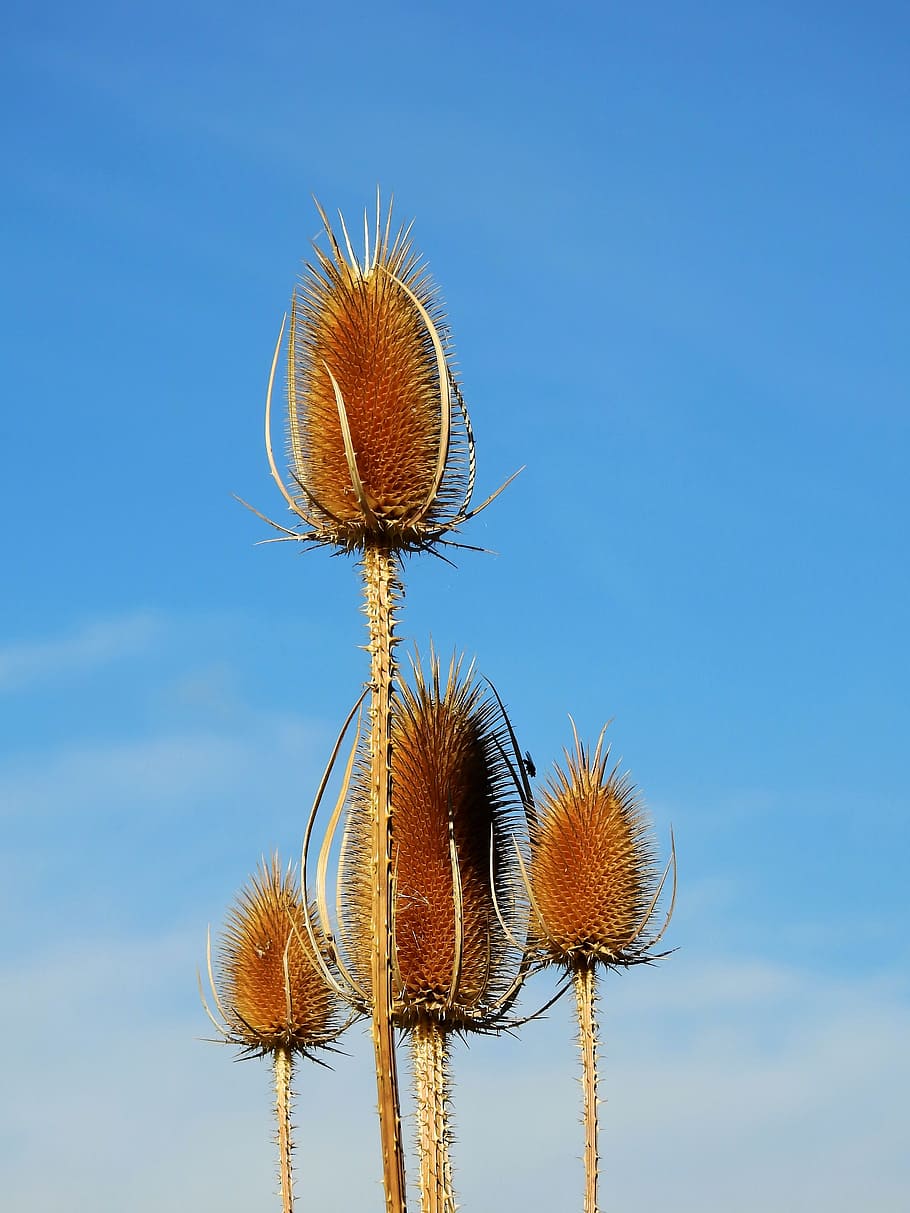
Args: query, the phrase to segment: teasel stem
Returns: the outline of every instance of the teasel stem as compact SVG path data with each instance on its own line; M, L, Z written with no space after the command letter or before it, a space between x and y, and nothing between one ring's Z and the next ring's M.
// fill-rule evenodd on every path
M412 1061L417 1124L417 1146L420 1163L421 1213L455 1213L456 1207L452 1179L448 1117L449 1096L448 1045L446 1032L437 1021L421 1014L409 1033Z
M383 1171L387 1213L406 1213L406 1182L401 1127L399 1090L392 1013L392 957L393 953L391 827L391 701L395 674L394 631L396 604L402 593L395 551L377 544L366 544L362 562L371 664L370 747L373 877L372 882L371 947L372 1031L375 1059Z
M585 1177L584 1213L597 1213L598 1155L597 1046L597 1027L595 1014L596 998L596 965L589 959L584 959L573 968L573 978L579 1027L579 1046L582 1058L582 1079L585 1137L585 1148L584 1155Z
M274 1051L275 1084L276 1094L276 1115L278 1128L279 1165L280 1183L283 1213L293 1213L293 1183L291 1158L292 1148L291 1104L291 1081L293 1065L293 1055L290 1049L280 1047Z

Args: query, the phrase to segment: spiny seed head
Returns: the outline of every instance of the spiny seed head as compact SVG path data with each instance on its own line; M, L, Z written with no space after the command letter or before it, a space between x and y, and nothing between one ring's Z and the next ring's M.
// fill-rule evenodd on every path
M473 447L468 420L451 369L451 351L439 296L406 231L401 228L390 244L391 207L382 228L378 196L375 230L371 238L365 216L363 264L354 253L342 216L345 253L320 207L330 252L315 247L315 263L308 264L292 302L288 360L289 449L294 507L312 527L310 538L352 549L374 541L405 550L425 547L463 519L471 491Z
M581 963L629 964L640 958L650 941L642 935L649 919L658 882L649 825L639 795L626 774L619 774L617 766L608 771L609 749L602 750L603 733L593 755L576 739L576 753L566 752L567 768L556 767L537 803L538 818L532 826L529 876L538 946L554 961L573 967Z
M277 853L268 863L265 859L230 911L218 950L215 983L216 1000L226 1020L226 1036L252 1054L291 1048L301 1052L332 1039L337 1030L335 1001L313 958L313 950L306 930L301 895L294 870L289 866L283 875Z
M505 753L509 744L501 707L472 682L472 670L462 680L459 665L453 662L442 690L438 661L434 658L429 682L415 663L415 687L401 686L394 702L392 732L392 861L394 877L394 996L396 1020L405 1027L427 1014L454 1028L482 1027L513 978L509 941L496 907L514 934L523 934L524 921L518 922L513 834L522 828L523 815ZM364 762L352 800L349 830L349 854L342 872L348 910L345 934L354 965L368 987L371 933L369 774Z

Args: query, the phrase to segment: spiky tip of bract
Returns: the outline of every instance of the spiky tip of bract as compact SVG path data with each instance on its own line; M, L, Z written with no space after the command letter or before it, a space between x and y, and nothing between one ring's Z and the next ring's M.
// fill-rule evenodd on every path
M433 657L428 679L415 661L413 686L401 685L394 700L392 731L392 838L394 946L394 1009L397 1022L404 1027L427 1015L452 1029L482 1028L495 1018L515 976L515 938L525 934L524 900L518 896L518 874L513 838L525 829L523 810L506 752L510 743L501 705L453 660L443 687L437 658ZM365 763L353 792L342 873L347 913L344 936L354 966L368 983L370 924L370 828L368 772Z
M354 550L374 541L407 551L426 547L464 519L473 480L473 444L469 424L451 367L452 352L438 293L405 228L391 236L391 206L383 222L378 196L374 232L364 218L364 257L356 254L341 216L341 242L320 207L329 251L314 245L315 259L305 267L301 285L292 302L288 352L288 413L291 496L296 512L312 527L308 538Z
M539 949L554 961L572 967L599 962L622 966L642 960L652 939L647 930L659 885L650 826L640 795L628 776L609 766L610 748L603 749L603 733L593 754L576 738L575 753L566 752L566 767L556 766L537 802L537 818L531 830L529 881L533 907L533 929Z
M306 927L301 892L292 866L282 872L278 854L263 862L230 910L219 944L213 983L217 1005L224 1018L226 1038L253 1054L288 1050L305 1053L311 1047L326 1044L338 1034L337 1004L315 961Z

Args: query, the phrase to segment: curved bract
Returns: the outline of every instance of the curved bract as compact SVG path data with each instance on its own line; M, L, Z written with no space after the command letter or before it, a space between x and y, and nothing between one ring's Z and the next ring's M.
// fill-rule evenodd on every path
M229 912L223 934L217 944L214 970L209 962L212 993L224 1023L214 1022L224 1037L250 1054L265 1054L287 1049L301 1053L330 1042L339 1034L338 1001L325 981L306 931L302 899L294 871L289 867L283 874L276 854L269 863L264 860Z
M289 484L278 476L267 431L271 468L290 507L308 528L296 537L356 550L374 542L400 551L425 548L467 519L474 475L473 435L451 365L452 351L437 290L404 228L391 237L391 206L383 222L378 196L374 232L365 219L363 259L355 254L342 216L343 249L321 207L329 251L314 245L315 260L307 265L291 305L287 358Z
M600 962L613 967L643 961L661 934L649 932L649 924L664 884L655 864L655 850L643 804L628 775L609 765L610 751L603 746L603 733L592 755L575 735L575 754L566 752L566 768L557 767L536 802L537 816L531 831L531 855L528 881L533 907L533 931L537 945L552 961L570 966Z
M429 679L415 662L413 686L401 685L395 696L392 721L393 895L393 1010L396 1023L405 1027L427 1014L450 1029L484 1028L501 1016L514 994L519 965L517 938L526 934L526 899L521 895L514 840L527 833L522 794L507 754L511 741L501 705L453 661L443 687L437 659L433 659ZM352 783L340 876L344 896L342 931L351 969L364 989L369 985L370 925L370 822L364 765Z

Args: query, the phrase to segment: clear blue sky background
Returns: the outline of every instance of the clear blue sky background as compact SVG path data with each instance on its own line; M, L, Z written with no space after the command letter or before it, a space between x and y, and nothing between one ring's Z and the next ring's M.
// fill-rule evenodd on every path
M464 536L501 554L411 562L404 635L467 651L496 683L542 773L569 740L568 712L591 739L609 717L614 747L644 790L662 841L676 828L681 884L670 961L604 983L604 1204L606 1209L897 1211L906 1207L907 972L908 370L910 16L899 3L745 3L368 5L114 4L8 4L2 22L2 511L5 591L0 602L0 1037L0 1188L11 1211L249 1209L275 1207L267 1070L195 1039L208 1033L194 987L206 935L265 850L295 853L319 769L365 671L356 573L349 560L254 543L267 532L230 494L282 516L261 443L262 401L271 348L296 275L319 226L310 194L356 217L381 183L413 230L444 293L477 437L481 496L523 464L522 476ZM465 1208L559 1211L580 1207L580 1104L569 1006L512 1039L457 1050L458 1181ZM355 1028L333 1074L312 1068L300 1080L300 1195L316 1209L381 1208L368 1045ZM551 987L541 978L524 1002L529 1010Z

